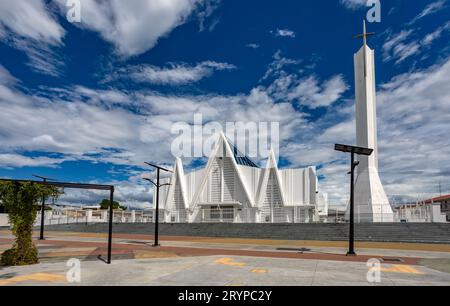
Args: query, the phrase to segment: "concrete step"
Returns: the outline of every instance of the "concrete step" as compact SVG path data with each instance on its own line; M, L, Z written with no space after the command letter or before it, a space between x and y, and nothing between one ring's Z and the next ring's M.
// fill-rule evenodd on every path
M317 240L342 241L348 239L349 224L160 224L160 234L174 236L194 236L217 237L257 238L289 240ZM379 241L383 242L388 241L409 242L450 243L450 224L356 224L355 229L356 239L360 241ZM107 224L95 224L83 225L56 225L48 226L47 229L54 230L84 232L92 232L107 233ZM114 224L114 233L122 233L153 234L154 224Z

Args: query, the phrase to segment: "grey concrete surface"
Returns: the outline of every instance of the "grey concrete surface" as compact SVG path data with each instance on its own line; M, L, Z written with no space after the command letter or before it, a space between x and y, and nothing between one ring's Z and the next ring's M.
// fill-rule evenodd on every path
M342 262L307 260L274 259L233 256L229 257L219 256L202 257L134 260L115 260L111 266L99 261L87 261L81 263L81 283L71 284L64 280L54 281L37 281L32 279L36 273L44 273L49 280L53 274L64 278L69 269L64 262L54 263L47 263L31 266L0 269L0 284L6 280L10 281L9 285L54 285L69 286L76 285L85 286L89 285L106 286L129 285L206 286L261 286L265 285L276 286L292 285L297 286L325 286L329 285L338 286L352 285L361 286L395 286L399 285L418 286L428 285L435 286L448 286L450 282L450 274L444 273L420 266L408 267L418 273L381 272L381 283L369 283L366 277L368 270L365 263ZM392 269L393 265L382 265L386 270ZM10 279L22 279L16 283Z

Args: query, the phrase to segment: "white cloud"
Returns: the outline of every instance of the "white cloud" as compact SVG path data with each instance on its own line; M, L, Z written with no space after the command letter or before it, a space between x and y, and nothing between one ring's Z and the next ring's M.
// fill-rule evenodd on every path
M346 7L347 8L352 10L356 10L367 6L367 0L340 0L340 3Z
M210 25L207 25L207 19L212 16L215 11L217 10L220 5L221 0L205 0L204 2L199 5L196 11L197 11L197 16L199 20L199 28L200 32L205 31L206 29L210 32L214 30L214 29L217 25L219 21L219 19L214 19Z
M151 65L132 66L121 70L117 76L113 76L112 79L123 77L130 78L136 82L166 85L179 85L193 83L197 82L204 78L211 76L216 71L220 71L236 69L236 66L226 63L220 63L212 61L205 61L193 66L184 63L178 64L172 64L168 67L163 67L163 68Z
M296 33L294 31L287 29L277 29L275 33L276 36L283 37L295 38L296 37Z
M22 51L27 54L28 58L28 63L25 64L32 70L39 73L52 76L57 77L61 75L65 64L60 55L55 52L55 48L48 46L44 44L36 44L36 42L31 40L19 39L14 37L10 39L10 44L15 48Z
M246 45L247 48L256 49L257 49L261 46L255 43L250 43Z
M265 74L262 79L262 80L266 80L270 77L278 77L283 71L285 67L289 66L293 66L297 65L301 63L301 61L289 58L282 56L282 53L279 49L273 56L273 60L269 65Z
M348 90L348 86L345 82L342 75L336 75L331 78L319 86L319 81L316 77L312 76L297 82L299 83L291 90L287 96L289 100L295 100L299 101L299 104L310 107L310 108L327 107L341 98L342 94Z
M440 38L445 31L449 31L450 29L450 22L447 22L445 25L438 28L433 32L426 35L421 42L421 44L427 46L431 44L436 40Z
M62 163L68 159L63 159L44 157L29 157L17 154L0 154L0 167L7 168L11 168L34 167L54 167Z
M278 101L296 103L301 106L305 106L314 109L322 107L326 107L338 101L349 88L342 75L338 74L325 81L320 80L317 76L313 75L306 77L303 76L307 70L314 67L314 63L306 65L300 68L298 67L303 61L287 58L282 56L280 50L274 54L272 63L269 65L265 74L261 81L271 80L271 84L267 86L266 90L270 97Z
M41 89L38 96L24 93L10 86L0 85L0 139L3 153L37 151L63 154L65 158L117 164L139 166L150 156L155 160L171 164L175 160L170 151L172 140L177 136L170 133L173 124L180 121L191 123L195 112L203 115L205 122L216 121L223 123L230 121L280 122L283 127L281 132L283 139L288 139L294 134L299 133L305 122L304 115L296 111L290 102L277 103L261 88L255 88L250 93L231 96L212 95L188 96L176 96L140 91L133 93L122 92L117 90L95 90L79 86L66 89Z
M18 80L10 74L10 72L0 64L0 85L14 85Z
M390 35L386 41L383 46L384 57L384 61L389 61L394 59L397 64L405 60L405 59L418 53L420 46L418 41L414 40L410 42L406 42L408 38L413 34L413 30L409 30L407 31L405 30L395 34Z
M81 27L97 32L107 41L113 44L120 55L127 57L141 54L154 47L159 39L169 34L173 29L186 22L187 19L195 9L197 4L205 2L202 0L135 0L131 1L115 0L108 1L94 0L82 0L81 23L75 24ZM61 7L62 12L66 15L65 0L57 0Z
M61 46L65 35L65 31L59 24L42 0L36 0L34 1L0 1L0 36L5 42L13 47L26 53L29 59L28 66L33 70L45 74L55 76L60 75L60 70L64 63L54 54L53 49Z
M64 30L48 11L43 0L28 1L0 1L0 28L3 27L8 31L22 38L31 39L35 41L53 45L60 45L65 34Z
M383 45L383 60L386 62L391 61L395 61L395 64L399 64L409 58L422 53L430 47L432 43L441 37L445 31L450 30L450 22L447 23L439 27L434 31L425 35L423 38L414 37L415 31L412 29L408 30L404 30L398 33L393 34L391 33Z
M440 11L445 8L446 0L441 0L434 2L426 6L423 11L414 18L409 24L412 24L425 17L436 13Z

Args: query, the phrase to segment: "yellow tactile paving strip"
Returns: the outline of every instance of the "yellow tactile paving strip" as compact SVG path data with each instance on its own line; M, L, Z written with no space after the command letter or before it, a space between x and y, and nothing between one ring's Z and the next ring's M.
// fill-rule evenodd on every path
M65 276L57 274L49 273L34 273L36 274L31 274L13 277L8 279L2 280L0 280L0 286L8 286L29 281L41 282L54 283L58 283L65 282L66 280Z
M382 267L380 270L381 272L392 273L414 274L417 275L423 275L425 274L421 272L415 268L411 267L413 266L405 265L392 265L391 267L385 268Z
M163 258L170 258L177 257L179 256L174 253L168 252L164 252L146 251L142 251L138 250L133 252L134 254L134 258L137 259L144 259Z
M230 258L221 258L214 261L216 262L214 263L227 266L239 267L243 267L247 265L246 263L240 262L236 262L234 259Z

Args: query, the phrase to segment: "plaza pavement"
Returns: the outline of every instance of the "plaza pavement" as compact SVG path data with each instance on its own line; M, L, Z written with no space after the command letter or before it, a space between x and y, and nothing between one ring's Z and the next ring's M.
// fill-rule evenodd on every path
M40 264L26 267L0 267L0 286L17 285L186 285L198 286L231 285L245 286L254 285L432 285L450 285L450 245L383 243L356 243L358 257L346 257L346 242L296 241L186 237L161 237L161 247L155 248L151 246L153 237L145 235L121 234L114 235L113 260L111 266L98 259L106 257L106 235L89 233L47 232L45 241L34 241L39 248ZM73 284L67 282L66 275L70 268L65 265L70 258L78 258L81 262L81 282ZM366 261L374 257L381 261L381 283L368 283L367 278L368 269ZM8 249L13 241L13 237L9 231L0 231L0 252Z

